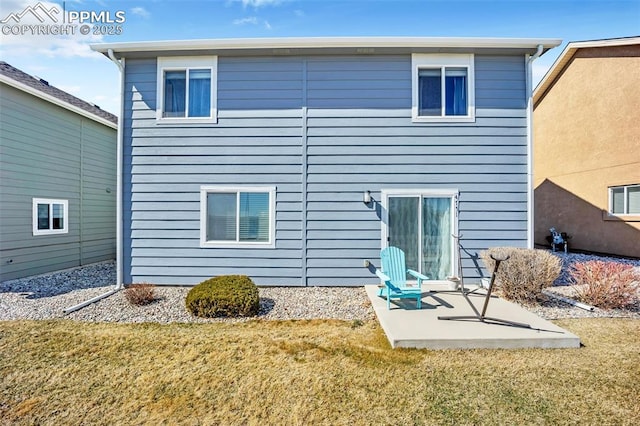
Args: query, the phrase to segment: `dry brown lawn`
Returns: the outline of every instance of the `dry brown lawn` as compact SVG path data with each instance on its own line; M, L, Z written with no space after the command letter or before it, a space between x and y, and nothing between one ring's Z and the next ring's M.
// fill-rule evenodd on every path
M304 321L157 325L94 324L67 321L25 322L0 322L0 424L325 424L329 425L414 424L640 424L640 320L610 319L557 320L558 324L579 335L586 346L580 349L552 350L478 350L456 351L392 350L376 322Z

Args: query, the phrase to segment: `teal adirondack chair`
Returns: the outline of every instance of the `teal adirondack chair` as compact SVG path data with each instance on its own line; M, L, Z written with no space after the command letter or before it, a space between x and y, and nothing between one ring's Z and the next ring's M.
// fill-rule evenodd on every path
M393 298L398 299L415 298L417 309L421 309L421 302L422 292L421 285L423 280L428 280L428 277L413 270L406 268L405 255L403 251L396 247L388 247L381 250L381 266L383 271L376 270L376 274L385 286L380 288L378 295L387 299L387 308L390 309L390 300ZM407 273L417 279L417 286L408 286L406 282Z

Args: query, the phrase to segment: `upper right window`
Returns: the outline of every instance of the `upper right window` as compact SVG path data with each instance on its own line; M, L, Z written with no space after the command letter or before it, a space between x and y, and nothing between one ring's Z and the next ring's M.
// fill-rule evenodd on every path
M413 121L420 122L471 122L475 121L474 58L473 54L452 54L446 55L412 54L412 115Z
M614 215L640 215L640 183L631 185L612 187L609 188L609 212Z

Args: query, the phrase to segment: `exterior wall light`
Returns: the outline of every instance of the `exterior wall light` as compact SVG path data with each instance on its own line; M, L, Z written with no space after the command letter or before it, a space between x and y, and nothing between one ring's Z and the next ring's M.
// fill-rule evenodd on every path
M371 203L371 192L368 190L364 192L363 197L363 201L366 205L367 204Z

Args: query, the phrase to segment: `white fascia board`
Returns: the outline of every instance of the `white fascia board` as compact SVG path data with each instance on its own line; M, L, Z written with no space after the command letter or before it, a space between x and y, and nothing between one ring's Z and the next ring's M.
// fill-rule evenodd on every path
M622 46L640 44L640 36L636 37L632 37L609 39L571 42L567 45L577 49L580 48L605 47Z
M4 75L0 74L0 82L4 83L17 89L42 99L51 103L88 118L113 129L117 130L117 124L97 115L91 113L81 108L66 102L58 98L43 92L37 89L12 79Z
M561 39L497 38L439 37L310 37L308 38L261 38L227 39L183 40L138 42L130 42L95 44L90 46L94 50L105 54L110 48L115 52L159 52L167 50L236 49L290 49L309 48L318 49L367 47L432 48L528 48L534 49L541 44L547 49L555 47L561 43Z

